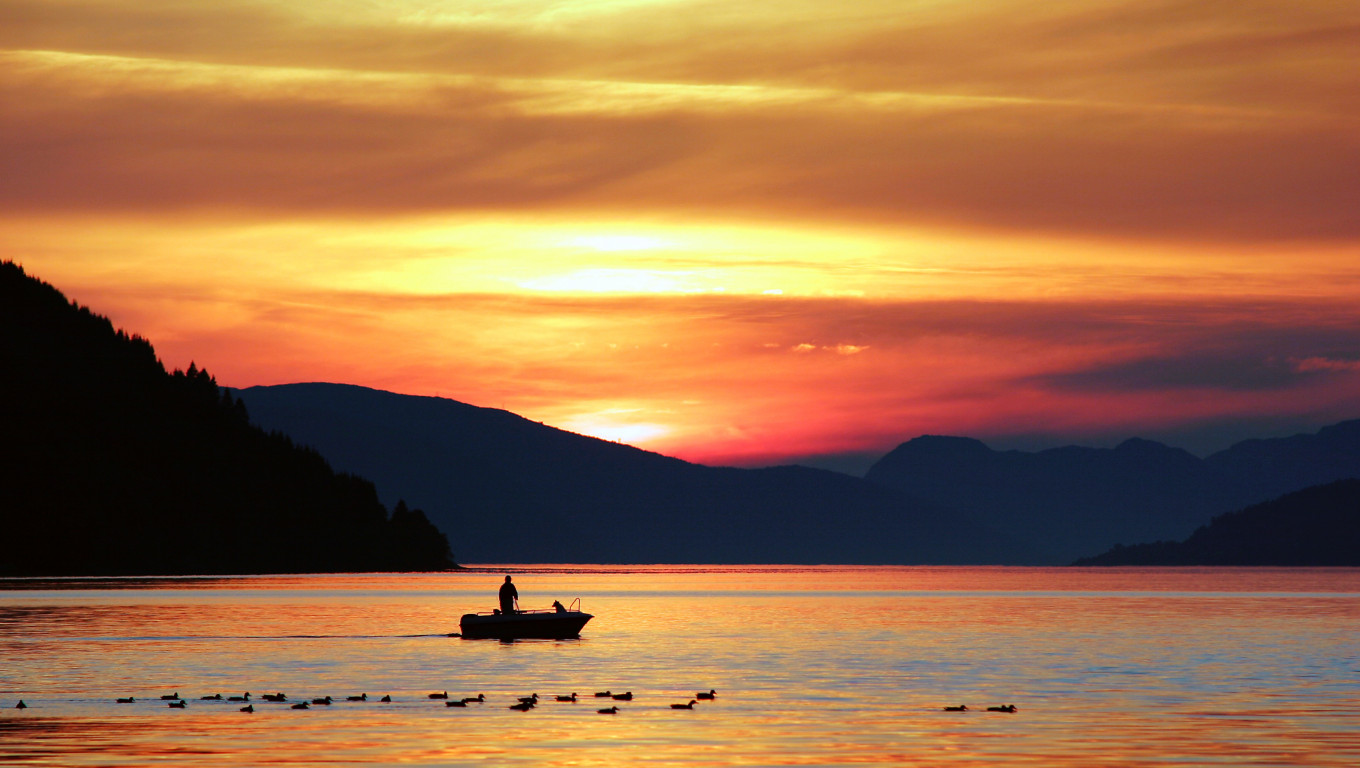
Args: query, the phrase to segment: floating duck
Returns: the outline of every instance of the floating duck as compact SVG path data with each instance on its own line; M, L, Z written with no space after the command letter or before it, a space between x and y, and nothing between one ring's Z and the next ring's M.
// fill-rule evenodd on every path
M173 708L180 708L182 709L187 708L187 702L181 699L182 700L171 701L167 703L168 707Z
M714 700L716 696L716 690L710 689L708 693L700 692L695 694L695 698L699 700Z
M222 700L223 696L219 693L213 695L200 697L200 700Z
M669 706L673 709L687 709L692 710L697 702L696 700L692 699L688 703L680 704L673 703Z
M616 706L612 706L604 709L599 709L598 712L600 714L616 714L619 712L619 708Z
M539 699L538 694L534 693L529 697L521 697L517 700L521 703L528 703L536 705Z
M116 701L118 703L135 703L135 697L127 697L123 698L117 698Z
M574 692L567 696L560 695L556 696L556 701L561 702L573 702L573 703L577 701L577 694Z
M520 711L527 711L531 709L535 706L532 701L528 701L508 706L510 709Z
M348 701L357 702L367 701L367 696L365 692L357 696L348 696L346 700Z
M272 702L283 702L287 701L287 698L281 691L274 694L264 694L262 699Z
M15 706L16 709L25 709L29 706L21 699Z
M950 712L961 712L968 711L967 705L959 705L957 706L947 706L943 708L943 711Z
M322 705L326 706L331 705L334 701L330 695L320 698L315 698L310 702L314 705Z
M306 701L298 703L292 705L291 708L295 710L305 710L310 708L309 704Z
M987 711L992 712L998 712L1013 713L1017 712L1017 707L1012 704L1007 705L995 706L987 707Z
M380 702L384 702L389 703L392 701L390 695L384 695L380 700Z
M433 700L436 699L447 699L448 695L447 691L439 693L432 693L428 695L428 698Z
M598 698L608 698L612 696L612 693L609 691L605 691L601 692L597 692L593 695Z
M251 700L251 695L249 692L245 692L242 696L230 696L227 700L231 702L247 702ZM217 697L220 699L220 695Z
M242 712L249 713L253 713L254 709L253 705L248 705L239 709Z
M171 700L178 700L181 698L177 692L169 695L161 695L159 699L168 701Z
M480 693L475 697L466 697L461 700L465 703L471 703L475 702L480 703L485 701L485 695Z
M460 707L467 708L467 701L460 699L458 700L450 700L445 702L446 707Z
M631 691L621 694L616 694L612 696L613 700L632 701L633 695Z

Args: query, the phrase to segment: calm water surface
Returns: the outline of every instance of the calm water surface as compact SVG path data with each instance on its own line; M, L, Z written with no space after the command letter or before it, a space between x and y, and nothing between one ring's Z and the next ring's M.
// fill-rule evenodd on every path
M1360 765L1360 569L1167 569L595 567L511 566L524 608L580 598L593 619L579 641L472 641L448 637L463 612L492 608L503 569L454 574L145 579L0 580L0 765L181 765L834 765L871 764L969 766ZM254 715L200 695L284 692L293 700L331 695L340 702L304 712L256 700ZM616 716L598 715L594 691L634 692ZM488 702L457 710L427 697L442 690L454 697L484 693ZM536 692L550 699L526 714L506 708L516 697ZM685 712L668 707L712 687L718 698ZM170 709L157 697L176 691L191 701L185 710ZM556 703L549 697L574 691L587 696L577 704ZM979 711L1012 702L1015 715ZM958 703L977 711L946 713L941 708ZM355 704L342 699L361 692L373 700Z

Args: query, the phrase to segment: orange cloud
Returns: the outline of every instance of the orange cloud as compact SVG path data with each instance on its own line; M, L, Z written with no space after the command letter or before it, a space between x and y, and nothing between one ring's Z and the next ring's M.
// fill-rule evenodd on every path
M1360 269L1357 168L1360 164L1360 15L1338 2L1208 4L1186 0L926 3L718 2L707 0L566 5L534 0L489 5L121 2L97 0L0 0L0 252L154 342L172 366L196 360L231 385L326 379L450 397L705 460L753 462L815 453L876 451L925 430L1004 437L1193 431L1199 424L1316 422L1354 416Z
M658 50L637 43L660 34L627 6L598 20L579 14L557 25L494 18L325 17L249 6L193 16L177 4L140 10L94 4L86 22L70 6L24 5L0 59L6 113L0 117L0 141L11 151L0 197L12 211L238 210L261 216L515 210L595 211L838 221L1099 236L1224 240L1353 238L1357 229L1349 206L1360 149L1356 77L1346 55L1359 27L1321 5L1306 7L1289 23L1263 11L1224 19L1194 8L1177 17L1138 5L1104 11L1065 6L1015 23L1016 3L937 12L926 20L852 13L827 31L811 20L779 54L751 59L753 35L697 15L669 34L695 34L698 51ZM436 34L452 40L414 68L402 50L428 51ZM183 38L145 33L158 18L190 29ZM372 37L374 53L356 53L358 29Z

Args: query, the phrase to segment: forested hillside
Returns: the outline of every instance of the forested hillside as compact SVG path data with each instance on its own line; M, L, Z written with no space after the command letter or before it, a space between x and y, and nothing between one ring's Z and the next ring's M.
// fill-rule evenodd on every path
M109 320L67 300L57 289L25 274L20 266L0 262L0 539L0 574L190 574L441 569L453 565L447 539L418 511L401 504L389 515L369 480L334 471L317 452L250 425L244 405L220 389L211 374L194 366L168 374L148 341L115 328Z

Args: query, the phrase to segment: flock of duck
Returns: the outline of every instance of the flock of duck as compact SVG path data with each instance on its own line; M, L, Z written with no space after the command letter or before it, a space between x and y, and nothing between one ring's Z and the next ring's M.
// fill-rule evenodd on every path
M271 694L263 694L259 700L275 703L288 703L293 710L305 710L315 706L329 706L336 701L332 696L327 696L291 702L283 692L278 692ZM468 697L450 697L447 691L428 694L429 700L443 700L447 707L467 707L473 704L484 704L487 700L484 694ZM199 697L204 701L223 701L246 704L239 711L249 713L255 712L250 692L246 692L241 696L222 697L221 693ZM698 692L686 703L670 703L670 709L685 709L692 710L700 700L716 700L717 690L710 689L706 692ZM536 692L527 697L518 697L517 703L509 705L509 710L528 711L536 707L541 699ZM609 699L615 701L632 701L635 695L630 691L616 694L608 690L592 694L595 699ZM188 702L176 692L158 697L170 707L181 709L187 708ZM1015 713L1019 709L1013 704L986 707L987 712ZM576 703L582 698L575 691L568 695L556 695L555 702ZM347 702L365 702L370 700L366 693L345 697ZM969 707L962 705L942 707L945 712L969 712ZM596 710L600 714L617 714L620 710L617 704ZM138 702L134 696L116 698L116 704L130 704ZM384 695L377 701L389 703L393 701L390 695ZM25 709L29 706L21 699L14 708Z
M1018 711L1017 707L1011 704L996 706L988 706L985 711L992 712L1014 713ZM971 710L965 705L958 705L956 706L945 706L942 711L951 712L967 712Z
M251 713L255 712L254 701L288 704L292 710L305 710L317 706L329 706L337 700L329 696L292 701L282 692L264 694L258 699L252 699L252 693L246 692L240 696L223 696L219 693L198 697L202 701L223 701L244 704L240 712ZM466 707L487 702L487 697L480 693L475 696L451 698L447 691L428 694L428 700L443 700L447 707ZM693 709L699 700L715 700L717 695L716 689L698 693L687 702L670 704L671 709ZM528 711L536 707L541 699L536 692L529 696L517 698L517 703L509 705L509 710ZM171 708L184 709L188 708L188 701L177 692L158 697ZM611 691L595 692L593 698L617 701L633 701L634 695L632 691L616 694ZM553 698L558 702L575 703L584 698L574 692L568 695L558 695ZM344 697L347 702L369 702L367 693ZM115 698L117 704L133 704L139 702L135 696ZM616 705L596 710L601 714L617 714L621 709ZM394 701L390 695L385 695L376 701L388 703ZM15 708L24 709L29 706L21 699Z
M699 692L686 703L671 703L669 708L693 710L699 700L716 700L716 690L711 689L707 692ZM528 697L520 697L517 703L509 706L510 710L527 711L536 707L540 699L537 692ZM630 691L616 694L611 691L594 692L593 697L599 699L610 699L616 701L632 701L635 695ZM576 703L582 698L574 692L568 695L558 695L554 697L557 702ZM446 706L466 706L471 702L484 700L480 694L475 698L448 701ZM617 704L596 710L599 714L616 715L620 710ZM429 698L440 698L440 694L431 694ZM442 696L447 697L446 691Z

